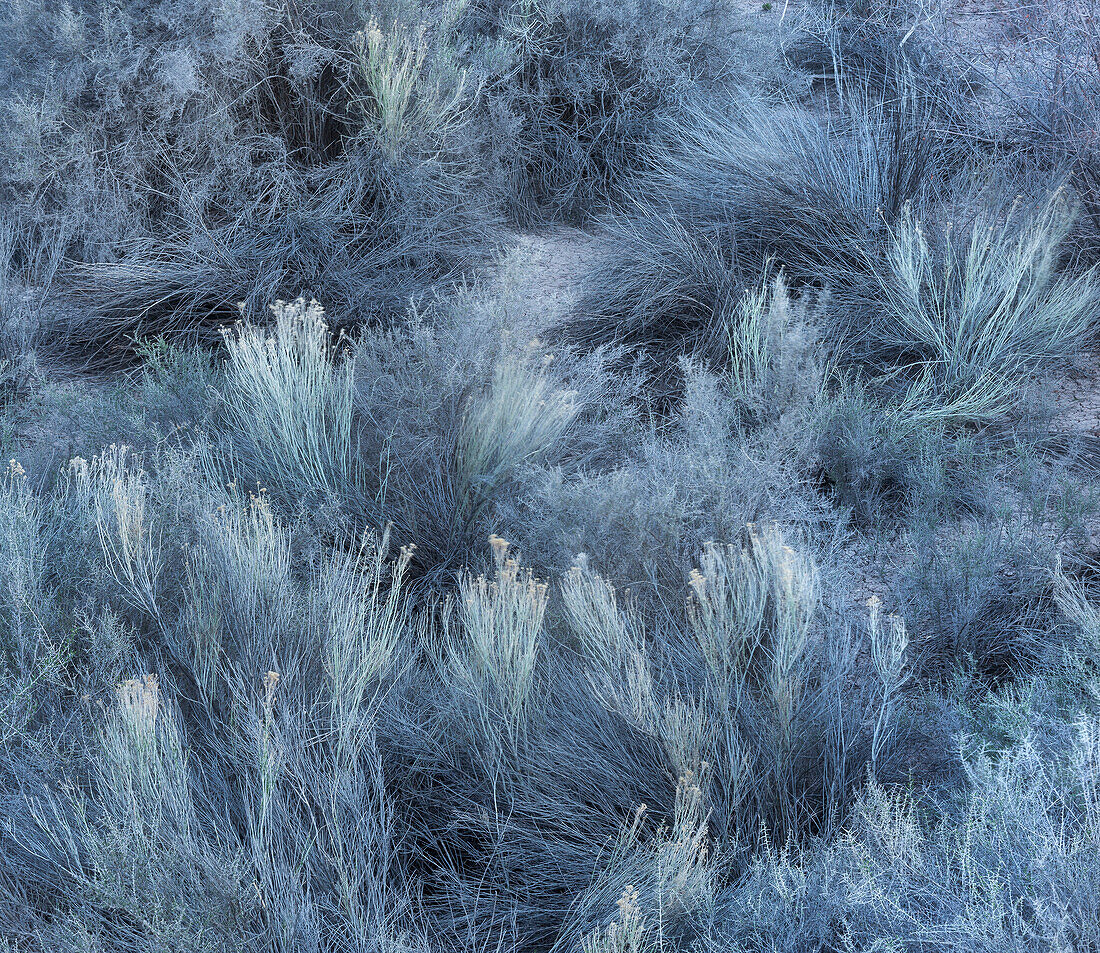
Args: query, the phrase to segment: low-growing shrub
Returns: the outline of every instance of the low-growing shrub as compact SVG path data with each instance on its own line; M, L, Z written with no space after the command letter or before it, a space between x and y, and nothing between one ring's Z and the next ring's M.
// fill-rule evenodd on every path
M914 546L914 561L902 578L907 617L920 636L915 646L918 663L927 673L942 676L956 669L970 669L977 677L996 680L1032 671L1046 649L1053 617L1049 576L1054 564L1055 542L1045 538L1039 529L986 517L919 539Z
M731 318L728 342L738 369L714 373L696 364L683 366L680 405L660 429L636 429L616 460L593 467L533 467L527 472L521 494L498 505L500 525L507 526L529 561L565 572L581 552L616 586L672 602L701 547L710 539L740 540L747 524L782 519L786 525L825 527L832 518L812 483L816 450L810 435L820 395L821 374L813 353L814 327L801 323L805 312L785 299L780 287L774 296L761 291L747 296Z
M948 431L940 420L928 417L921 407L880 400L863 385L844 380L818 407L811 424L816 470L825 491L859 526L876 527L916 511L932 522L981 509L1003 450L995 439L985 440L973 434Z
M709 949L816 949L839 945L911 948L948 943L967 949L1021 950L1038 945L1088 946L1097 942L1097 787L1091 765L1097 755L1095 715L1082 717L1065 748L1052 757L1026 740L998 755L976 746L967 752L965 790L957 800L925 802L905 792L871 787L848 832L836 845L805 853L772 852L738 886L718 896L712 922L717 926Z
M638 166L654 119L668 112L689 93L713 82L726 68L720 57L728 7L722 0L689 0L683 3L643 0L615 3L568 0L507 0L501 3L473 3L465 16L465 29L500 39L507 53L507 68L491 78L487 88L491 113L511 119L501 130L502 142L496 155L499 175L510 188L512 204L521 215L537 215L545 210L584 219L617 192L622 178Z

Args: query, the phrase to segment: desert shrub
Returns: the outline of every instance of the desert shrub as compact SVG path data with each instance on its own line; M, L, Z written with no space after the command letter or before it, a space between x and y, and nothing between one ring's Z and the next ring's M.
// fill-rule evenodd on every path
M712 91L731 26L725 5L546 2L229 4L212 11L186 0L56 9L28 0L0 11L0 110L11 130L0 167L0 363L3 445L17 454L0 486L0 947L56 950L581 951L1095 947L1099 614L1092 602L1084 488L1041 455L1024 396L1091 340L1097 297L1059 196L1001 215L998 202L934 180L953 169L971 100L896 12L850 8L811 54L840 64L826 102ZM405 307L408 295L458 272L491 244L499 216L578 215L617 199L572 325L548 345L531 301L517 314L497 277ZM56 346L90 364L136 355L143 366L109 379L55 380L43 352ZM882 584L909 624L847 590L847 572ZM316 290L333 317L302 297L260 319L260 304Z
M0 900L23 892L17 930L27 939L66 926L74 936L141 945L148 930L179 947L370 948L381 937L420 948L428 934L471 944L602 946L632 930L653 943L698 935L703 916L767 843L803 844L843 824L870 763L882 780L905 777L908 652L904 627L873 609L869 628L853 627L834 613L818 570L771 528L749 532L743 546L707 545L686 586L689 604L655 624L591 569L579 564L554 588L538 580L494 537L495 563L485 575L462 574L453 600L418 614L408 604L414 550L392 551L385 536L323 544L280 514L271 495L229 488L202 454L140 460L117 449L75 467L51 497L31 483L14 483L5 521L4 618L37 646L22 657L40 664L53 630L15 613L17 589L72 618L82 605L103 651L82 655L75 689L64 686L74 658L61 656L49 681L34 667L35 721L9 721L12 750L26 751L21 775L0 772L11 822L1 839ZM63 719L66 754L33 751L33 726ZM509 440L523 447L530 430L509 427ZM48 545L28 558L36 527ZM482 365L493 382L499 366L494 356Z
M639 834L645 832L645 811L641 811L617 842L606 873L578 899L559 944L580 942L585 953L606 953L626 949L643 949L665 945L676 946L689 940L695 931L695 921L710 906L718 879L705 814L704 780L686 772L678 782L672 820L641 844ZM593 919L600 919L598 911L610 909L609 900L618 891L613 918L590 930Z
M777 422L786 416L804 413L821 394L828 369L818 352L820 342L817 318L805 300L793 302L788 294L784 278L780 273L770 285L766 283L745 293L734 312L726 316L725 334L730 395L735 404L740 405L743 424L746 428Z
M979 215L962 241L952 238L951 230L927 233L908 209L901 211L887 244L887 260L877 279L879 303L862 326L847 336L837 360L856 362L858 375L842 379L815 419L814 430L822 477L859 521L871 521L883 505L901 502L942 515L978 506L982 486L1017 447L1045 439L1042 434L1013 433L1013 423L1027 407L1030 382L1058 374L1090 337L1100 312L1093 273L1070 275L1057 270L1058 249L1073 217L1057 193L1033 211L1011 210L1006 218Z
M107 379L51 372L35 376L23 394L7 406L6 428L7 457L18 459L36 484L55 484L74 456L90 458L113 444L130 446L136 450L158 453L175 448L188 448L203 443L220 418L221 367L206 350L176 346L163 342L143 342L136 347L143 363L118 376Z
M34 492L21 465L13 460L6 470L0 490L0 677L4 699L0 706L0 734L6 744L16 745L20 736L38 717L43 698L51 696L63 683L65 666L69 660L70 648L54 629L59 617L48 580L47 554L50 546L50 523L43 504Z
M979 213L962 242L921 223L920 204L939 160L939 149L922 137L923 97L911 91L894 100L876 102L853 93L838 118L824 119L794 108L770 109L757 102L687 111L637 182L643 198L608 221L611 249L591 267L584 296L566 330L567 338L592 345L613 341L658 354L657 367L669 367L669 356L686 349L722 361L719 332L740 299L746 278L773 255L793 285L829 288L829 330L838 343L837 358L873 375L902 417L934 427L991 422L1016 407L1023 385L1035 374L1054 373L1089 334L1097 315L1093 275L1062 275L1058 269L1059 248L1073 217L1057 192L1034 209Z
M669 3L658 0L633 0L624 4L509 0L501 3L472 3L460 23L464 31L500 39L508 56L487 85L490 113L498 125L497 170L518 213L530 216L544 210L583 218L614 194L621 178L637 165L653 119L668 111L689 91L713 81L723 68L718 56L725 4L711 0Z
M642 600L677 601L675 597L702 544L712 539L740 540L747 524L781 518L786 525L825 529L831 518L812 484L816 450L809 436L820 396L821 375L813 349L814 327L801 323L804 312L783 297L781 285L774 294L761 291L747 295L731 318L726 346L733 351L732 368L717 373L692 363L683 367L680 406L665 418L665 427L639 430L616 459L579 469L537 467L529 469L520 493L498 506L501 524L508 527L528 560L564 573L581 552L616 586L631 589Z
M1075 564L1088 539L1087 528L1094 503L1080 481L1022 447L1006 461L1002 461L979 497L980 505L958 522L933 509L915 512L906 548L913 553L896 578L897 597L917 636L914 640L914 663L932 678L962 673L987 683L997 684L1014 679L1025 679L1038 669L1048 667L1066 644L1058 629L1056 570L1062 559Z
M929 418L920 407L878 398L861 383L844 379L818 407L810 425L817 473L824 489L858 526L872 528L915 513L932 522L982 509L995 481L999 462L1007 454L1004 442L992 434L987 436L948 430L941 421Z
M1020 525L1014 520L983 519L971 521L944 531L946 538L936 539L934 533L924 534L915 542L913 564L902 576L907 616L920 636L914 649L922 667L930 673L949 673L953 666L969 667L979 677L993 680L1031 671L1044 653L1053 615L1049 576L1054 561L1055 543L1033 526Z
M870 758L888 770L897 689L866 688L845 713L833 711L823 672L862 683L840 643L819 659L809 629L821 623L812 568L784 549L778 536L756 537L745 551L710 548L693 583L696 603L674 648L645 638L640 621L598 576L579 567L565 580L558 610L547 612L553 593L516 562L498 538L491 576L463 575L455 602L421 618L410 612L405 586L412 550L391 554L383 537L306 551L263 494L246 499L206 483L189 489L164 469L155 475L118 450L81 465L57 502L90 523L91 559L110 582L84 595L127 616L141 635L101 668L86 661L70 754L42 765L64 781L51 789L26 766L21 781L3 774L5 797L18 807L4 837L3 889L31 888L19 930L43 931L50 916L79 925L78 935L139 943L145 929L180 945L342 948L429 929L475 942L551 943L606 938L616 901L630 883L646 935L676 935L726 876L717 849L725 843L741 857L765 823L799 837L847 802L846 785L861 776L847 764ZM844 718L843 771L821 788L819 746L838 736L835 718ZM40 584L70 602L75 595L55 587L61 550L46 548ZM887 639L882 676L898 685L904 643ZM748 761L777 766L768 784L751 794ZM78 700L55 688L49 708L59 716ZM8 723L18 747L32 742L26 721ZM736 718L775 728L755 735L734 729ZM817 796L840 798L822 814L809 804ZM188 528L185 550L172 514ZM116 626L107 613L88 628ZM34 629L41 650L50 633Z
M741 547L709 547L692 579L688 613L660 638L650 638L641 617L603 579L585 566L576 566L562 582L558 608L551 590L519 565L498 537L495 572L467 580L445 619L445 641L433 651L442 676L433 686L432 746L447 754L424 767L408 792L409 825L424 848L429 909L446 931L490 943L517 929L522 943L579 942L597 930L604 939L624 890L637 888L638 918L675 932L718 882L734 873L762 836L794 842L841 819L870 759L885 775L895 770L897 717L905 673L905 636L901 623L873 618L870 635L876 669L857 673L851 634L826 623L812 566L768 530Z
M162 338L142 343L139 348L140 372L132 382L133 391L144 412L145 424L130 430L130 439L139 440L145 431L150 432L161 442L171 445L196 442L212 429L215 415L220 409L218 405L218 388L222 369L205 349L187 348L171 344Z
M569 393L555 389L535 354L509 354L504 347L467 338L465 353L446 349L458 342L416 320L399 330L364 335L353 355L341 352L333 341L318 304L276 304L276 326L270 331L249 325L227 336L228 362L226 404L231 445L230 458L246 480L260 483L289 512L325 501L335 503L359 527L393 524L395 537L418 548L416 566L453 582L496 492L518 466L559 442L574 413ZM457 356L467 364L447 364Z
M782 273L770 281L767 265L762 280L748 284L734 259L736 247L723 247L719 232L708 238L672 217L623 220L610 237L611 245L587 281L605 283L596 314L581 310L569 323L564 337L583 346L622 347L649 374L654 406L661 407L681 396L683 384L681 359L685 354L706 366L727 368L733 376L732 385L747 414L778 415L777 401L791 403L792 387L812 389L823 369L807 367L817 339L821 303L806 296L792 301Z
M34 262L40 248L57 247L82 266L63 275L70 307L51 317L51 329L84 360L123 357L133 336L168 335L211 340L243 299L252 311L276 298L323 291L349 322L403 307L410 293L455 270L486 247L494 215L480 196L477 170L463 131L463 111L474 92L442 57L425 58L425 36L406 24L377 26L352 4L248 5L196 19L187 1L161 4L155 17L102 7L56 10L47 5L21 4L5 13L4 111L9 124L25 133L12 138L3 186L5 204L20 224L19 255Z
M227 408L230 428L237 438L237 455L247 473L271 482L276 491L296 499L308 499L311 494L346 494L355 490L352 407L353 384L351 363L332 344L322 309L314 301L308 305L301 299L291 304L280 301L273 306L276 322L271 334L254 326L241 326L236 333L227 334Z
M502 314L474 290L437 303L427 315L414 311L402 327L367 331L348 349L330 334L318 305L278 303L274 329L244 324L226 335L228 356L218 398L210 398L208 421L223 430L218 437L223 453L215 468L224 478L267 490L283 513L308 514L356 531L391 524L395 541L417 547L412 566L419 583L453 585L468 559L478 560L479 541L497 528L498 508L521 490L530 471L557 466L572 474L591 466L607 466L637 434L634 410L613 403L632 387L606 371L612 355L551 353L539 339L515 340L501 325Z
M975 106L976 95L984 89L987 80L976 66L960 64L946 38L951 29L942 9L931 5L896 2L842 3L827 2L812 4L785 50L789 62L810 74L814 82L831 81L843 97L845 86L855 85L885 97L904 95L906 89L918 90L939 122L925 130L927 135L939 137L945 146L950 137L972 134L982 127L983 116Z
M342 324L358 323L403 309L410 295L460 272L491 249L502 209L580 213L605 197L635 161L651 120L718 67L708 50L716 21L709 7L643 2L626 8L565 3L484 5L317 3L229 8L197 24L187 0L160 3L155 18L91 7L56 11L45 5L19 4L4 17L8 53L0 80L5 118L21 134L12 138L2 186L5 206L20 224L16 255L42 275L69 259L60 284L66 306L47 316L53 341L90 363L128 358L133 337L157 336L217 342L217 327L231 321L241 300L252 315L273 299L321 294Z
M356 416L359 468L369 491L361 517L369 526L393 521L395 539L417 545L412 568L430 580L454 582L467 560L482 561L482 539L508 525L501 511L523 494L531 473L557 469L569 474L608 467L637 436L636 413L618 404L617 377L608 373L609 355L579 356L512 333L500 325L503 315L472 293L440 308L432 323L420 319L399 330L363 335L356 350Z
M694 741L708 751L705 760L716 767L713 824L733 840L733 829L750 838L763 828L780 841L794 840L810 831L826 829L845 814L855 765L867 760L877 767L887 745L891 705L903 680L907 637L899 619L883 625L873 613L870 634L883 705L869 735L864 721L875 707L867 698L852 699L852 710L836 705L836 692L848 679L855 649L843 637L811 634L821 622L817 572L772 530L752 535L744 549L711 547L704 553L701 568L691 576L690 626L702 659L699 703L707 714L695 713L703 735ZM686 710L687 724L692 724L692 711ZM838 746L832 739L846 737Z
M1088 764L1097 755L1094 719L1081 720L1072 741L1053 758L1026 741L999 756L977 749L967 753L967 790L957 801L925 804L903 792L871 788L846 835L836 846L808 854L774 853L763 859L742 884L716 901L714 950L734 942L744 949L819 948L845 943L857 946L877 943L912 948L947 942L964 949L1024 950L1037 944L1089 945L1096 942L1096 785Z

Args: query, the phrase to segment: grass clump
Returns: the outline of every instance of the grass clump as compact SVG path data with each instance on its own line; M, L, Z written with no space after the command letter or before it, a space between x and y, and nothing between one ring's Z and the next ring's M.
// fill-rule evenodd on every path
M708 349L725 312L770 261L779 263L793 288L828 287L841 314L856 322L874 297L874 277L880 268L887 227L908 201L920 201L932 157L931 143L921 137L921 104L914 95L886 104L853 97L837 117L824 117L794 105L772 106L751 93L716 103L691 104L670 124L633 189L641 197L605 222L612 239L611 251L594 265L572 334L580 341L622 340L630 344Z
M226 335L228 390L226 399L231 428L239 435L238 454L250 473L272 482L281 491L302 499L312 493L335 495L347 492L355 486L352 407L354 388L351 363L337 352L318 303L299 300L290 304L280 301L273 306L276 322L271 335L255 326L243 326Z
M909 400L915 400L949 423L988 423L1014 408L1025 382L1038 373L1050 373L1066 365L1094 329L1100 309L1094 274L1058 275L1057 252L1073 220L1057 193L1043 206L1020 222L975 220L964 239L953 241L948 228L937 253L920 223L904 212L891 245L888 277L883 283L883 307L868 329L869 347L880 354L893 352L892 364L916 379Z

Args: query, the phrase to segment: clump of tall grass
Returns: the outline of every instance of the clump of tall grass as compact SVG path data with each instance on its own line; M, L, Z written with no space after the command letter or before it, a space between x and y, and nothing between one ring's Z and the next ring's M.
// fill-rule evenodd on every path
M635 198L603 222L611 237L611 252L592 264L570 333L579 340L594 343L617 339L638 347L652 341L654 348L693 348L706 353L720 326L718 319L773 261L779 265L793 287L829 288L838 318L857 327L877 297L875 277L883 267L888 228L908 202L920 202L935 161L934 145L922 135L926 117L920 96L910 93L881 103L855 89L838 110L824 116L792 104L766 102L751 93L685 106L651 147L647 165L632 185Z
M787 545L775 529L752 531L745 547L708 545L690 579L687 642L667 662L679 670L678 689L665 689L638 633L639 622L617 608L610 588L575 575L566 587L568 614L584 645L593 647L594 683L613 709L656 735L679 770L710 764L707 790L715 835L735 850L759 836L762 828L779 841L797 840L809 831L829 828L843 819L867 758L887 770L888 725L892 725L905 663L906 636L900 624L882 625L874 614L868 631L875 668L868 695L852 695L849 708L840 699L853 677L856 649L850 633L833 632L826 625L815 566Z
M619 345L635 350L647 350L658 373L670 373L673 357L685 350L713 359L722 353L721 314L730 309L744 287L735 257L736 245L730 230L700 228L680 218L672 208L654 207L651 200L635 199L633 207L603 223L607 232L606 252L593 262L586 277L586 296L565 328L566 340L590 347Z
M279 301L273 306L276 322L271 332L252 325L242 325L226 333L228 389L226 403L230 426L237 436L236 453L249 474L270 482L280 492L299 500L315 493L338 497L355 489L355 449L353 429L353 365L333 342L320 305L300 300L290 303Z
M504 358L496 368L490 389L473 401L464 415L456 462L459 473L464 476L465 494L460 499L460 506L477 509L476 496L487 500L493 491L510 472L547 454L566 437L579 412L576 394L560 389L526 358Z
M1005 414L1018 403L1024 383L1037 374L1048 374L1066 364L1095 327L1100 314L1100 298L1094 273L1059 274L1058 252L1074 218L1062 195L1056 193L1036 210L1001 220L979 217L961 239L947 228L937 244L909 208L900 215L889 246L888 267L882 280L881 305L865 330L864 342L872 355L901 370L912 382L903 402L927 418L936 417L948 424L985 423Z

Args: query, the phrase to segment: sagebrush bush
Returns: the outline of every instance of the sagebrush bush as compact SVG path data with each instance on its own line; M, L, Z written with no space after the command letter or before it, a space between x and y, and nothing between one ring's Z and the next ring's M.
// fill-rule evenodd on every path
M811 439L822 377L812 353L813 327L798 323L802 312L781 298L748 296L731 319L731 344L739 332L738 321L776 321L772 349L749 376L708 371L694 363L682 368L682 403L662 430L638 430L613 466L538 467L528 470L520 496L501 502L500 517L530 560L564 573L578 553L586 554L615 585L673 600L704 542L716 539L740 539L747 524L775 520L822 529L833 519L812 485L817 448ZM767 396L768 402L759 405L747 397L747 388Z
M923 408L879 399L862 384L844 379L818 407L810 425L816 471L824 488L857 525L874 526L914 512L934 521L981 509L1004 451L994 438L987 441L973 434L950 432L939 419L929 419Z
M871 789L849 834L830 850L805 854L775 853L763 859L741 886L718 898L717 931L712 950L734 943L745 949L818 948L844 943L917 948L946 942L963 949L1023 950L1038 945L1086 946L1096 942L1096 784L1088 766L1097 753L1094 720L1086 717L1066 750L1053 761L1026 742L998 757L977 750L968 757L967 788L959 803L938 810L900 793Z
M972 667L980 678L998 679L1029 672L1039 661L1049 637L1052 610L1048 578L1053 565L1055 544L1033 527L1012 525L988 518L957 528L949 542L923 538L916 546L914 565L902 577L910 618L920 626L921 638L916 650L921 664L930 672Z
M295 499L307 499L312 494L344 495L355 491L353 427L353 382L351 361L337 352L319 304L300 299L294 303L278 302L273 306L276 322L271 335L253 326L243 326L226 335L228 391L226 401L231 427L238 437L237 454L249 473L274 484L278 491Z

